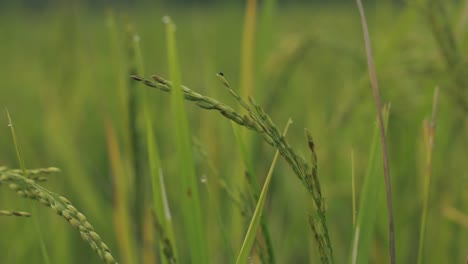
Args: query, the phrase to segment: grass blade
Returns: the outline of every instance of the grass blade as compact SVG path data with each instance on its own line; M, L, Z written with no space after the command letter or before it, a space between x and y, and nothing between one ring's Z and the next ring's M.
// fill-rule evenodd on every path
M382 165L378 152L378 140L379 128L376 126L373 133L370 154L366 173L360 199L359 211L353 237L350 261L349 263L355 264L368 263L368 259L371 245L371 241L374 230L375 221L379 204L379 195L382 191L383 177L381 177ZM389 112L389 108L384 108L384 116L385 126L387 126Z
M432 117L430 122L424 122L424 126L426 150L426 167L424 181L423 212L422 212L419 237L418 256L417 263L420 264L422 263L423 255L424 241L426 225L428 206L430 185L431 179L432 160L432 156L434 144L435 131L436 125L436 118L438 99L439 92L439 88L436 86L434 93L433 106L432 113Z
M17 158L24 176L27 177L28 175L24 161L23 157L22 157L17 139L15 130L9 111L5 108L8 120L8 125L10 128L11 133L17 156ZM41 251L44 263L49 264L51 263L49 255L44 241L40 226L39 220L35 217L33 220L36 232L40 242ZM31 209L34 213L38 211L34 207L31 203Z
M110 167L112 172L114 191L113 189L114 197L114 206L113 215L115 232L120 252L125 263L135 263L136 257L134 249L135 249L134 243L135 239L133 235L134 231L132 227L132 223L129 202L128 178L125 172L123 165L124 164L121 153L115 128L111 125L110 121L106 120L105 124Z
M161 233L159 235L161 242L163 242L163 238L167 238L167 242L159 244L159 250L162 257L163 255L162 263L174 263L178 258L173 227L172 218L167 198L159 152L157 143L154 137L154 132L147 104L145 102L145 110L147 145L152 191L152 205L155 211L155 221L161 224L161 228L163 229L165 236L163 237ZM171 255L165 253L167 252L172 252Z
M243 243L239 254L237 259L236 264L241 264L246 263L255 240L257 231L262 217L263 209L267 192L268 192L269 186L276 163L279 156L279 150L276 150L276 152L268 173L259 198L253 215ZM283 136L285 136L289 127L293 120L289 119L287 123L284 131Z
M239 148L243 163L242 162L240 168L245 168L245 172L241 172L247 176L242 178L242 185L240 185L248 198L242 205L241 211L244 211L244 215L254 215L255 207L261 192L258 182L258 178L253 165L251 156L249 154L248 147L246 143L246 134L241 132L239 127L235 126L234 122L231 122L236 141ZM260 243L256 244L256 249L262 263L275 263L270 234L268 227L267 219L261 215L260 219L261 231L259 237L263 236L264 237L266 249ZM243 234L243 225L240 234ZM249 220L244 218L243 220Z
M361 0L356 0L360 15L363 31L369 75L370 79L376 107L382 147L383 170L384 172L387 202L389 234L389 240L390 262L393 264L396 262L395 241L394 220L392 196L391 185L389 162L385 128L379 89L376 71L372 51L367 23L363 6Z
M16 135L15 129L9 112L8 109L5 108L8 120L8 125L10 129L11 134L17 157L20 167L23 172L23 175L27 176L27 172L24 161L20 152L19 146Z
M178 161L185 166L180 166L180 173L182 188L182 211L184 215L185 227L190 253L190 258L193 263L208 263L207 254L204 222L202 220L202 206L200 200L194 161L192 146L192 142L188 125L188 121L183 101L183 98L176 46L175 31L175 25L167 15L163 20L166 24L169 72L173 82L172 105L172 112L175 123L176 144Z

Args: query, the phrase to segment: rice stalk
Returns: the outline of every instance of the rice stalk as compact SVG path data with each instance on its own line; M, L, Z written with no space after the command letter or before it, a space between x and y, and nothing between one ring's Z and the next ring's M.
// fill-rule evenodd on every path
M153 215L153 222L154 228L158 234L161 245L160 248L164 257L162 259L163 263L168 263L172 264L177 263L177 254L174 250L176 249L174 244L170 241L175 241L169 237L174 235L166 234L166 232L159 221L159 218L155 211L152 211ZM170 231L172 230L172 226L171 229L167 229Z
M311 171L311 175L309 175L307 180L311 186L313 186L318 194L317 198L316 207L316 212L309 214L308 220L317 242L320 255L322 263L333 263L333 257L331 249L331 243L325 223L326 223L325 215L326 209L326 204L324 199L321 193L320 183L318 179L318 160L317 155L315 149L315 144L312 137L310 132L306 128L305 132L311 154L311 164L312 166ZM327 259L328 255L330 255L332 259ZM318 212L324 212L322 213L316 213Z
M94 230L93 226L89 222L84 214L77 210L68 199L45 188L40 185L33 180L26 177L14 171L8 170L0 171L0 187L3 183L8 184L8 188L20 196L37 202L52 209L56 213L61 216L70 223L73 227L79 231L83 240L89 244L92 249L96 252L104 263L109 264L117 264L117 263L108 247Z
M266 142L277 149L292 169L297 178L301 181L313 199L316 212L319 217L312 225L317 227L322 231L317 239L320 245L327 250L320 252L323 263L333 263L333 254L326 221L322 195L318 181L313 179L311 166L301 157L295 152L286 139L281 134L271 119L255 101L251 96L248 103L235 92L226 84L228 90L238 101L248 113L243 115L238 113L229 106L214 99L198 93L183 85L180 85L180 89L183 93L184 98L189 101L193 101L201 108L209 110L215 110L225 117L242 126L261 134ZM152 78L155 82L134 74L131 78L144 84L149 87L157 89L166 92L173 91L172 82L171 82L157 75L153 75Z

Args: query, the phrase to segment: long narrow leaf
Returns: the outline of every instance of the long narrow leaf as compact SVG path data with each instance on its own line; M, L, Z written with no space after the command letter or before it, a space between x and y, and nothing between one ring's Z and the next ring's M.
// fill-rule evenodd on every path
M15 128L14 126L9 112L7 108L6 110L5 108L9 124L7 125L9 126L16 152L18 161L24 176L27 176L27 172L23 157L22 157L17 139ZM40 224L38 219L34 217L34 220L33 220L37 235L38 236L40 241L41 251L44 263L49 264L51 263L50 259L41 230ZM37 212L37 211L31 203L31 210L35 212Z
M236 264L241 264L246 263L255 240L257 231L259 226L263 211L266 196L268 191L274 168L275 168L277 160L279 156L279 150L277 150L271 165L261 192L253 215L242 246L236 262ZM286 134L289 127L292 122L290 118L287 123L284 131L283 136Z
M191 263L208 263L204 223L202 220L202 208L199 196L198 183L195 170L195 166L192 148L192 143L188 125L188 121L183 102L183 94L181 88L181 83L176 46L175 31L175 26L169 17L163 17L166 24L169 72L173 83L174 91L172 94L172 112L174 119L176 140L177 158L178 162L184 165L179 167L181 180L180 179L181 187L182 211L184 215L185 229L186 237L188 241Z
M380 159L379 144L379 128L376 124L373 134L368 165L361 194L358 212L357 224L355 226L350 259L350 263L355 264L368 263L368 259L370 250L372 237L374 233L375 222L378 210L380 193L384 191L384 179L382 176L382 159ZM385 127L387 127L389 109L385 108L383 111Z

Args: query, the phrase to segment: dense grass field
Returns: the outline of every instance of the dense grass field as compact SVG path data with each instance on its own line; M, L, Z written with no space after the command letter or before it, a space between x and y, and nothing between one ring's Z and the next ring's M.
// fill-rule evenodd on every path
M199 94L215 98L241 114L248 113L215 74L222 71L231 89L245 98L252 96L282 132L289 118L293 120L285 137L293 150L313 168L304 128L310 131L315 147L324 212L335 263L389 263L388 221L380 145L376 123L377 112L370 84L360 18L354 2L344 5L275 5L275 1L266 1L260 6L233 5L173 6L160 4L126 7L93 8L78 4L34 10L10 7L0 10L0 165L19 171L0 168L0 210L31 212L32 217L0 216L0 263L103 263L99 256L90 248L104 240L118 263L235 263L275 152L260 134L231 122L216 110L207 111L188 101L181 105L182 92L168 93L150 88L130 78L133 74L147 78L155 74L172 81L175 88L180 82ZM464 3L433 0L403 5L367 5L366 10L382 103L390 105L387 130L396 240L396 259L398 263L463 263L468 257L468 138L467 10ZM312 197L283 157L279 157L271 178L258 233L248 263L320 263L321 255L315 234L307 217L319 221ZM27 169L58 167L62 172L47 175L47 181L24 181L8 118L7 110L11 117L21 158ZM93 225L95 233L85 227L85 220L57 195L65 196ZM433 152L429 149L430 120L436 121ZM352 261L353 242L368 238L360 244L357 262ZM433 120L434 88L439 87L436 114ZM34 189L40 193L32 199L21 198ZM100 257L112 264L107 249L103 249ZM421 224L425 200L427 204L426 224ZM356 224L361 228L361 236L355 237ZM176 30L171 30L171 25L165 15L170 16ZM421 249L421 230L426 230Z

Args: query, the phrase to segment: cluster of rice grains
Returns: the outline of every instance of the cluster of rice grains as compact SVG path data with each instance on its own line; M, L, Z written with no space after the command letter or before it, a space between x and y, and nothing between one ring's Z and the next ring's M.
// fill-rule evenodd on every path
M59 215L66 219L73 227L79 231L81 236L101 258L107 264L117 264L108 247L102 240L100 236L96 232L85 216L74 207L69 200L64 197L50 191L38 184L37 182L47 180L46 174L59 172L57 168L50 168L30 170L25 171L14 169L9 169L5 167L0 167L0 186L4 183L13 191L15 191L18 195L38 202L45 206L49 207ZM31 215L26 212L22 212L1 210L0 215L6 215L23 216L27 217ZM27 176L23 176L25 173Z
M221 82L227 89L230 94L235 97L241 106L248 112L244 115L237 112L231 107L214 99L198 93L183 85L181 87L185 99L196 103L200 108L217 111L225 117L242 126L261 134L266 142L277 149L293 170L295 174L311 195L315 206L315 212L309 216L309 222L315 238L318 244L319 252L323 263L333 263L333 258L332 245L329 237L325 214L326 208L317 175L317 168L316 155L312 138L306 130L306 136L312 156L312 165L308 164L303 157L299 156L290 145L264 110L257 104L253 98L249 97L247 102L233 90L225 78L223 73L218 73L217 75ZM144 83L148 87L155 88L165 92L170 92L174 88L172 82L165 79L157 75L150 76L154 81L133 74L131 78L136 81Z

